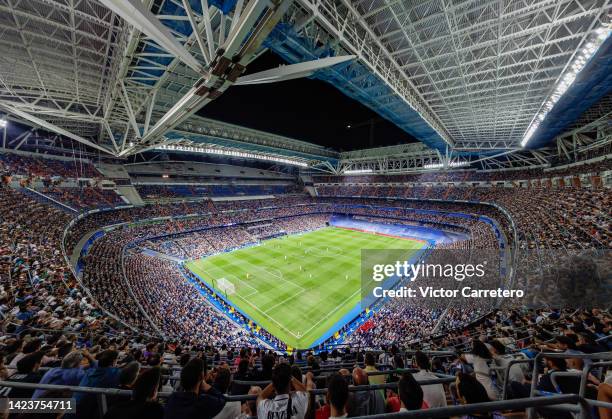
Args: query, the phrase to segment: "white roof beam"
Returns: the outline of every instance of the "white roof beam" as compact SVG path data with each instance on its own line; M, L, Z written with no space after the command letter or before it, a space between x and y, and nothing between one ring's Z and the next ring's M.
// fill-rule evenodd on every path
M152 39L164 49L182 60L185 64L198 73L204 73L203 67L177 40L167 27L162 24L157 17L146 8L144 6L140 0L100 0L104 5L114 12L140 31Z

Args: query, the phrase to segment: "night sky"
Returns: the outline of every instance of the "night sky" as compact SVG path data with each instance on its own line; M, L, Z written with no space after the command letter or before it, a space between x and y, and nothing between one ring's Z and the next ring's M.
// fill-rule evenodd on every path
M197 113L201 116L278 134L344 151L398 144L416 141L413 137L358 102L346 96L330 84L322 81L309 79L298 79L284 82L250 86L232 86L218 99L209 104ZM283 63L282 59L270 52L266 52L249 66L247 74L273 68ZM370 133L372 122L374 126L372 140Z

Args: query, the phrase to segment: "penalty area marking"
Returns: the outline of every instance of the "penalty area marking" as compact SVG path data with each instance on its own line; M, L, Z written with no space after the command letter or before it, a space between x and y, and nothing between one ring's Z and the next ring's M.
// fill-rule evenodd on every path
M226 273L225 276L239 282L240 284L245 286L251 289L253 291L243 296L246 297L244 298L257 294L259 291L255 288L246 282L237 277L233 274ZM202 270L203 274L204 273L214 279L215 282L221 278L216 277L218 276L217 275L213 275L209 270L203 269ZM240 295L240 292L236 291L235 295Z

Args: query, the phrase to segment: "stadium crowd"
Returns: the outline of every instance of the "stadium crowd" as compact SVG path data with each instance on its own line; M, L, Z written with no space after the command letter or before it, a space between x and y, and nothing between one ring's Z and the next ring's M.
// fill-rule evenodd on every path
M581 379L574 377L552 379L552 374L580 370L584 361L577 358L581 354L596 354L609 350L609 343L596 341L610 336L612 320L608 314L598 310L573 311L509 309L496 311L475 323L443 337L426 339L405 347L392 337L376 350L364 350L356 345L313 352L278 353L257 347L221 343L214 345L192 345L141 337L114 337L93 333L87 335L27 330L14 337L6 336L1 341L3 364L1 378L10 382L127 390L106 398L107 410L103 417L108 419L132 417L161 418L263 418L276 417L313 418L350 417L481 403L505 397L510 400L527 395L531 380L535 380L536 390L549 393L576 393ZM37 390L5 386L1 389L4 396L17 398L76 397L76 418L102 418L100 401L93 395L77 391ZM589 373L586 393L589 398L609 402L611 385L602 369ZM541 352L566 354L567 360L544 356L543 362L532 375L535 356ZM557 410L538 408L538 414L545 418L571 417ZM502 418L506 412L495 411L488 414L475 414L469 418ZM608 419L611 412L601 407L599 413L602 419ZM355 387L383 384L385 389ZM438 380L436 384L425 384L424 380ZM512 360L520 360L523 364L509 365ZM229 398L242 395L242 401Z
M4 153L0 155L0 173L8 173L12 175L17 175L24 176L30 179L71 178L97 178L102 176L95 168L91 162L79 159L69 160L63 160L30 156L24 155Z
M462 203L420 203L412 201L340 198L355 193L332 185L319 189L334 198L297 197L277 200L180 203L100 212L80 219L72 227L66 242L69 254L84 234L117 222L127 223L168 215L200 215L115 228L96 240L85 256L81 279L71 273L61 252L64 229L72 216L7 186L0 185L0 310L2 333L0 337L0 378L14 382L55 384L130 390L129 395L109 397L107 417L261 417L281 416L326 418L433 408L451 404L468 404L529 395L529 380L535 380L537 390L553 393L576 393L577 381L568 379L555 386L551 373L580 370L587 361L547 357L537 377L529 377L530 369L512 368L507 383L494 367L505 367L511 359L532 359L542 350L573 355L611 351L612 317L602 310L529 310L517 307L497 309L481 305L424 306L393 302L374 312L347 340L345 350L278 353L266 349L283 345L264 331L248 330L246 319L232 318L214 306L213 295L184 278L171 261L143 254L140 249L171 242L170 248L154 248L165 254L180 248L179 257L195 257L244 245L260 235L302 231L323 226L330 212L367 217L389 216L429 225L451 225L471 234L474 243L498 244L489 226L472 218L417 212L417 208L485 215L497 220L511 239L508 221L498 209L485 205ZM506 209L518 226L520 247L559 248L610 247L610 197L602 191L525 189L529 194L511 194L506 189L414 188L414 198L467 199L494 202ZM90 394L6 387L0 389L2 396L30 398L76 396L78 418L99 418L100 401ZM592 371L587 390L590 397L610 402L612 387L603 370ZM368 186L355 192L364 196L396 197L401 188ZM421 386L418 382L437 373L453 375L452 385ZM352 385L395 383L387 390L355 390ZM414 372L376 374L377 369L414 367ZM226 396L249 393L256 398L245 402L228 401ZM228 223L255 222L255 235L244 226L220 227ZM431 350L451 352L434 360L423 353ZM540 415L553 418L560 413L542 409ZM204 238L208 244L201 248L189 245ZM376 202L383 202L390 210L377 209ZM326 394L314 395L315 388L327 389ZM611 413L603 408L600 417L609 418ZM263 220L281 218L275 225ZM500 417L499 411L486 417Z

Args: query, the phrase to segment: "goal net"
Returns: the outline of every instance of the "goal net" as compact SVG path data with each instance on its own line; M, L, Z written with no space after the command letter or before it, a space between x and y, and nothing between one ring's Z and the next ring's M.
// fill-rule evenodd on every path
M225 278L221 278L217 280L217 288L223 293L227 295L230 295L235 293L235 288L234 284Z

